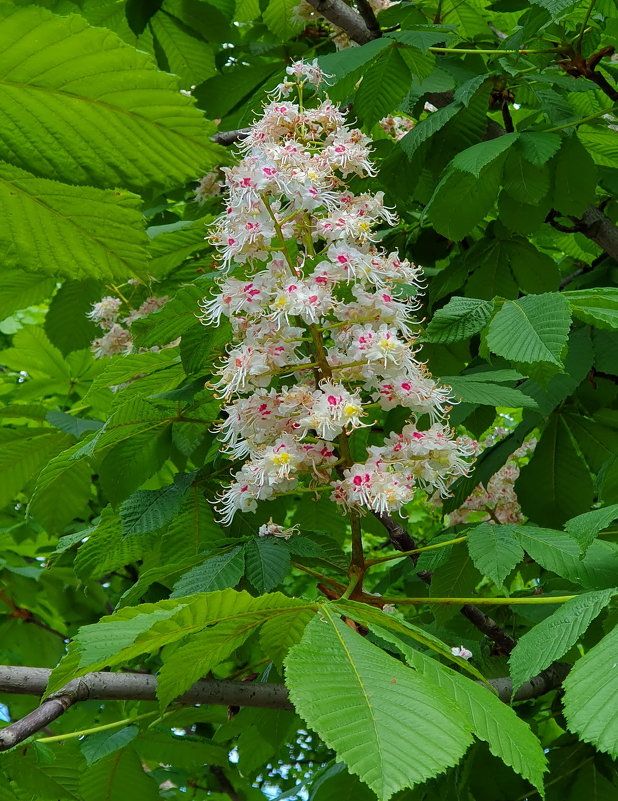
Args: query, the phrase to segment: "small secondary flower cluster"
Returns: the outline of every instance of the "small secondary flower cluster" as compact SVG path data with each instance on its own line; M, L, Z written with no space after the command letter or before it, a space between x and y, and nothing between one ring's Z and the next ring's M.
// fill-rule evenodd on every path
M221 275L217 294L201 303L203 323L217 325L223 317L230 319L234 338L213 387L227 402L220 428L226 451L235 458L249 458L219 499L222 522L229 523L237 511L254 511L258 502L299 488L330 490L332 499L346 508L367 508L377 512L398 510L412 499L418 487L445 494L452 479L465 473L472 449L466 439L456 439L444 421L449 409L449 389L438 386L418 359L412 314L419 302L408 296L421 287L421 268L377 246L374 228L381 220L393 226L395 217L384 205L382 192L353 194L345 183L349 176L374 176L368 137L347 124L339 108L326 97L313 108L304 108L301 101L309 83L317 88L324 79L317 64L298 63L288 68L289 78L275 89L275 98L287 98L296 87L300 102L273 98L240 145L244 156L237 166L226 168L227 208L213 226L211 239L219 252ZM369 446L366 462L354 464L348 454L346 435L371 423L370 406L387 411L402 406L413 415L400 432L390 434L382 446ZM417 425L418 415L428 415L430 425L424 429Z
M514 452L502 468L489 479L486 485L479 484L459 508L449 514L449 524L453 525L474 522L491 522L505 524L518 524L525 521L514 486L520 472L519 460L531 453L538 442L534 438L523 443L521 447ZM496 429L480 444L479 450L491 445L500 434L505 433L504 429Z
M168 297L148 297L139 307L128 312L123 312L123 300L117 297L107 296L100 301L93 304L91 311L86 315L101 328L106 332L92 342L91 349L97 358L123 353L128 355L133 349L132 337L129 329L134 321L144 317L161 308L168 301Z

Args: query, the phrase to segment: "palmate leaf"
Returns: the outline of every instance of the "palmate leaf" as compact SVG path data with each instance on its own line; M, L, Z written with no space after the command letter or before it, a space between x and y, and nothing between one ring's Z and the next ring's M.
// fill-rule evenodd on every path
M144 276L146 271L146 240L137 196L125 191L78 187L42 178L4 162L0 162L0 214L5 223L0 227L0 245L5 253L8 264L45 272L54 275L87 276L109 280Z
M157 801L160 797L157 785L153 779L144 771L138 755L132 748L125 748L109 755L93 764L83 773L80 784L80 797L85 801L124 801L128 798L140 799L140 801Z
M487 336L487 343L492 352L516 362L526 363L545 362L561 367L562 352L567 342L571 320L568 304L562 295L557 293L548 293L540 295L532 295L513 301L506 301L490 324Z
M60 533L65 525L76 518L85 509L91 494L91 477L92 471L86 459L71 459L72 449L68 449L55 456L42 470L37 479L35 489L28 504L28 515L43 525L50 535Z
M482 329L490 318L493 307L491 302L474 298L452 297L447 304L435 313L426 330L426 339L430 342L446 344L468 338Z
M211 46L193 36L172 16L161 10L152 17L150 23L151 28L168 61L170 71L179 77L181 85L185 88L201 83L210 77L216 74L214 55Z
M503 530L509 530L518 540L527 553L542 567L586 588L595 589L611 588L618 585L618 546L609 542L596 541L589 547L585 556L581 557L579 543L569 535L555 530L531 526L503 525Z
M81 627L77 635L72 642L67 655L53 672L50 680L49 691L89 671L118 664L141 654L156 651L164 646L200 632L208 626L240 620L250 620L261 615L265 618L269 615L259 610L276 609L278 614L287 609L295 610L300 602L277 593L254 598L246 592L236 592L230 589L207 593L201 593L188 597L160 601L155 604L143 604L122 609L109 616L103 617L98 623ZM312 605L301 601L306 606Z
M259 593L267 592L280 584L287 574L290 567L290 553L285 543L278 541L274 538L264 538L256 537L249 541L245 547L246 577Z
M573 537L578 541L583 552L592 544L598 533L609 526L614 520L618 519L618 504L612 505L581 514L567 521L564 527L568 534Z
M35 477L44 465L60 451L67 447L72 441L68 435L51 429L39 428L30 428L14 429L6 428L0 432L0 505L4 506L12 500L28 481Z
M554 661L563 656L578 640L585 632L592 621L608 604L618 590L613 588L595 592L587 593L567 601L549 616L520 637L515 648L510 655L509 662L514 692L525 682L542 671Z
M503 526L487 523L483 523L467 531L469 552L476 567L481 573L491 579L496 585L501 586L505 578L524 557L523 548L510 531Z
M578 660L564 683L564 710L569 729L585 741L593 744L596 748L618 758L618 719L615 702L618 695L618 670L616 653L618 653L618 627L616 627L582 658Z
M356 94L355 103L355 108L368 127L372 126L399 103L409 91L411 80L411 74L410 69L398 47L392 46L385 50L369 65L364 73L362 82Z
M206 675L225 660L251 636L263 622L275 618L287 618L288 613L307 609L307 604L299 599L289 599L277 594L263 595L258 598L253 598L245 593L237 593L238 603L231 618L210 626L188 638L186 642L171 650L171 653L163 652L163 665L158 674L157 696L162 707L166 706L174 699L190 687L202 676ZM285 607L279 608L284 601Z
M462 711L476 737L488 743L491 752L529 781L542 793L543 785L543 774L546 769L546 760L540 743L526 723L518 717L514 710L505 704L490 690L464 676L413 648L389 629L374 624L369 627L383 639L393 644L402 653L408 664L441 688Z
M530 462L522 468L521 473L515 485L523 510L535 523L548 526L559 526L567 519L589 509L594 497L594 490L592 476L562 415L554 414L539 440ZM543 486L543 493L539 492L539 486Z
M180 507L194 477L194 474L177 474L173 484L157 490L145 490L137 491L122 503L119 510L125 535L142 534L163 527L171 521Z
M326 606L309 622L300 643L291 649L285 661L286 683L297 711L354 774L358 775L384 801L399 790L437 775L458 762L471 742L469 727L459 708L437 687L363 638L330 612ZM401 743L414 758L401 759Z
M576 290L563 293L568 301L574 316L591 325L601 329L613 330L618 329L618 290L614 287L586 290Z
M210 141L211 128L195 108L192 100L178 92L175 79L157 70L149 56L129 46L108 30L90 27L80 16L58 17L37 6L21 8L3 6L0 16L0 125L3 131L0 157L48 178L112 188L119 185L141 189L145 186L170 186L194 177L212 165L226 160L225 151Z
M226 552L212 556L186 572L176 583L170 597L174 598L188 595L198 592L208 592L236 586L244 574L245 570L245 560L244 549L239 545Z

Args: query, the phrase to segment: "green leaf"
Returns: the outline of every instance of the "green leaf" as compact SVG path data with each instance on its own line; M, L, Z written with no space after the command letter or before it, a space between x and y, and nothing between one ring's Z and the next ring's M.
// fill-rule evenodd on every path
M399 790L437 775L458 762L470 744L469 729L459 710L436 686L388 655L353 631L325 608L307 625L301 642L292 648L285 661L286 681L292 701L298 712L354 774L358 775L384 801ZM419 758L401 760L399 747L401 742Z
M510 673L513 681L513 693L517 690L521 685L559 659L580 639L591 623L609 603L618 590L613 588L605 590L583 594L566 602L555 611L519 638L516 646L509 656Z
M156 801L160 798L157 785L150 776L145 773L137 753L132 748L119 750L94 763L83 773L80 784L80 790L82 801L124 801L128 798L140 799L140 801Z
M608 753L615 758L618 757L618 717L615 713L615 700L618 694L618 670L616 666L616 654L618 650L618 627L616 627L578 661L564 682L564 711L569 730L575 732L581 739L594 745L598 750Z
M502 586L506 577L523 558L524 554L522 547L509 530L505 530L503 526L487 523L483 523L467 531L469 553L475 566L481 573L489 578L498 586Z
M561 357L568 338L570 323L570 314L567 302L562 295L553 292L541 295L532 295L513 301L505 301L503 306L490 323L487 338L487 344L494 353L515 362L526 363L546 362L562 367Z
M453 169L448 170L438 185L425 209L427 217L438 233L454 241L459 241L472 231L474 227L480 223L494 204L498 193L502 170L502 160L498 159L484 168L482 175L478 178L468 172ZM460 201L465 197L466 203ZM457 213L452 212L457 208Z
M594 199L598 175L598 170L591 156L575 134L564 139L555 163L555 171L552 206L563 214L579 216Z
M454 296L445 306L436 311L426 330L426 339L430 342L446 344L466 339L481 330L490 318L493 307L492 303L487 301Z
M43 428L30 428L16 429L4 428L0 433L0 506L4 506L15 498L17 493L22 490L28 481L36 476L44 465L59 452L71 444L71 440L68 435Z
M575 4L579 0L529 0L534 4L546 9L551 14L553 19L557 19L561 17L565 11Z
M537 167L544 165L559 149L562 143L560 136L554 133L532 132L521 132L517 144L517 148L527 160Z
M598 541L592 544L582 559L578 543L567 534L555 530L518 525L509 527L527 553L544 568L586 588L593 589L603 589L618 586L618 547L611 543Z
M527 779L542 793L543 787L543 774L546 769L546 760L540 743L526 722L517 716L516 712L480 683L460 674L413 648L383 627L372 625L371 630L393 644L400 650L409 665L442 689L462 711L469 721L474 735L488 744L491 752L523 777Z
M102 510L100 518L96 525L81 532L81 538L89 538L79 547L74 566L77 576L82 580L93 578L99 578L114 570L142 559L145 551L151 546L146 538L132 537L123 537L120 520L114 514L109 506Z
M268 4L262 15L264 22L270 31L282 41L286 41L298 33L304 26L304 21L300 19L295 15L294 10L297 4L294 0L268 0Z
M147 186L174 186L227 159L224 149L209 141L212 130L195 107L192 99L179 93L174 78L158 71L148 55L128 45L106 29L89 27L80 16L59 17L35 6L20 8L3 6L0 39L0 119L3 131L0 158L48 178L112 188L120 185L140 190ZM75 195L84 198L93 197L93 190L73 189ZM68 204L69 186L61 190ZM39 194L38 183L32 194ZM42 258L38 267L46 264Z
M535 522L541 525L560 526L568 519L589 509L595 496L592 477L588 468L565 421L561 415L555 414L544 431L528 464L523 467L515 486L523 510ZM538 491L542 485L543 491Z
M88 735L80 743L80 748L88 764L91 765L112 753L126 746L137 736L139 730L138 726L130 725L116 731L104 731Z
M117 603L116 608L118 609L138 603L153 584L160 584L168 588L172 587L175 580L193 566L195 565L199 558L194 556L182 561L162 564L140 572L138 580L127 589L122 595Z
M385 38L377 38L359 47L348 48L322 56L318 60L319 65L325 73L333 76L335 84L371 61L382 51L387 48L392 47L392 43Z
M49 534L60 534L66 524L83 514L91 496L91 479L92 471L86 459L72 459L73 447L60 453L48 462L37 477L35 488L28 505L28 515L41 524Z
M210 557L184 574L176 583L170 598L177 598L199 592L208 592L237 586L245 571L245 557L242 546L237 546L226 552Z
M315 609L300 607L286 615L274 616L264 622L261 627L259 636L261 648L267 657L272 660L277 667L281 668L285 657L292 646L296 645L301 639L307 625L315 614Z
M481 580L481 576L474 563L464 543L453 546L446 562L442 564L433 572L430 590L430 597L468 597ZM455 605L435 605L432 610L437 621L442 622L456 614L458 610Z
M16 311L42 302L52 293L56 283L53 279L40 274L24 272L20 270L5 270L0 280L0 320L4 319Z
M103 427L104 423L99 420L82 418L60 411L50 411L45 414L45 420L58 429L67 433L78 439L86 432L92 431L96 431Z
M198 304L208 293L212 285L212 278L206 276L182 287L176 294L162 309L134 322L131 328L136 346L146 348L166 344L182 335L196 323L196 316L199 312ZM208 336L205 328L204 335Z
M102 190L86 186L78 187L41 178L4 162L0 162L0 214L5 221L0 231L0 244L7 255L8 264L68 277L85 276L110 280L144 276L146 261L146 239L139 210L139 197L123 190Z
M217 74L213 51L210 45L194 36L176 19L164 11L160 11L151 18L150 25L153 33L164 52L168 62L169 70L180 78L180 84L185 88L201 83L213 75Z
M161 528L169 523L178 511L181 505L194 477L194 474L176 474L174 484L155 490L144 490L135 492L121 504L119 511L125 535L142 534Z
M83 281L66 281L54 296L50 304L45 320L45 330L51 342L65 355L76 350L89 348L93 340L101 334L100 329L86 316L94 302L99 301L105 292L99 282L91 279ZM71 325L67 324L67 320L71 320Z
M598 475L599 499L604 503L613 502L618 504L618 456L612 456L602 467Z
M535 400L518 389L501 386L493 383L476 380L469 380L469 376L449 376L441 377L441 381L452 388L453 394L465 402L470 403L511 408L538 408Z
M611 330L618 329L618 289L610 287L596 289L568 291L562 293L570 305L573 315L584 322L601 329Z
M459 152L452 162L452 167L471 174L478 178L482 170L500 156L507 150L514 145L518 138L519 134L515 133L509 133L494 139L485 142L481 142Z
M282 582L289 572L290 566L290 553L284 542L280 542L275 538L257 537L250 540L245 546L246 577L260 594L269 591Z
M250 637L263 622L277 616L286 618L290 609L295 613L295 607L306 608L306 604L298 599L288 599L278 593L254 598L245 593L237 593L233 596L221 597L222 607L217 607L215 599L211 603L212 615L224 616L223 620L191 636L187 641L163 656L163 665L158 674L157 696L162 707L166 707L175 698L191 687L201 677L206 675L224 661ZM230 597L234 603L233 608L230 604Z
M548 192L550 185L550 172L548 167L531 165L519 152L511 152L506 162L503 176L504 186L504 191L516 200L522 203L538 204Z
M618 519L618 504L614 504L579 515L566 521L564 527L567 533L579 542L582 552L583 552L592 544L599 532L608 527L614 520Z
M410 69L398 47L392 46L378 55L376 59L370 64L364 72L362 82L356 94L355 103L355 109L368 127L371 127L400 103L409 91L411 79Z

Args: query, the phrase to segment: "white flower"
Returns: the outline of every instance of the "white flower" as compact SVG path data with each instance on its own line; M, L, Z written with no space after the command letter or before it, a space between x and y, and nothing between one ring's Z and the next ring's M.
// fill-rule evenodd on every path
M452 647L451 652L453 656L459 657L465 660L470 660L473 655L471 651L460 645L461 646Z

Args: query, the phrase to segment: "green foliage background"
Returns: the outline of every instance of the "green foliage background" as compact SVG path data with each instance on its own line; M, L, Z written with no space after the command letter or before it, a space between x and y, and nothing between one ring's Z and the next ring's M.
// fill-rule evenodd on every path
M0 801L36 799L308 799L521 801L544 795L550 801L610 801L618 791L613 759L618 755L615 589L618 585L618 357L618 140L615 111L618 66L610 51L618 36L618 14L613 0L422 0L398 3L378 14L383 36L336 52L328 22L293 17L294 0L22 0L0 3L0 397L0 662L53 669L50 690L90 671L112 668L158 673L160 705L138 701L81 702L52 725L52 735L97 730L46 743L46 731L0 757ZM220 405L205 384L229 337L226 329L206 330L196 319L197 303L213 286L213 254L203 237L220 201L195 202L195 185L205 172L235 159L212 135L249 125L292 58L316 58L332 78L329 92L374 140L379 174L366 185L384 192L401 219L382 241L424 267L428 282L422 336L428 367L461 397L451 421L477 438L508 414L510 433L481 455L470 478L459 480L442 509L421 499L410 507L407 527L419 545L462 539L425 555L416 567L405 558L372 568L365 587L386 597L514 599L487 607L500 626L519 641L509 659L450 605L413 604L394 616L352 601L326 602L310 571L344 582L350 552L347 522L333 505L301 496L276 500L224 530L215 522L210 502L230 468L210 430ZM442 515L457 508L479 482L486 482L530 434L540 438L516 485L527 524L446 527ZM172 701L201 677L240 678L254 675L261 681L287 682L296 711L244 708L229 719L223 706L180 707ZM111 293L136 308L149 294L171 298L163 309L133 323L134 353L96 360L89 348L98 331L86 316L92 303ZM510 707L473 680L510 676L516 688L558 660L574 665L562 688ZM270 517L299 524L303 535L288 542L259 539L256 528ZM375 519L362 520L369 556L391 554L385 531ZM396 143L376 123L396 111L415 119L414 129ZM0 694L7 725L35 708L35 698ZM518 604L516 599L576 596L565 603ZM449 654L457 643L474 652L470 666ZM418 578L420 568L434 571L431 589ZM364 638L342 623L342 616L361 624Z

